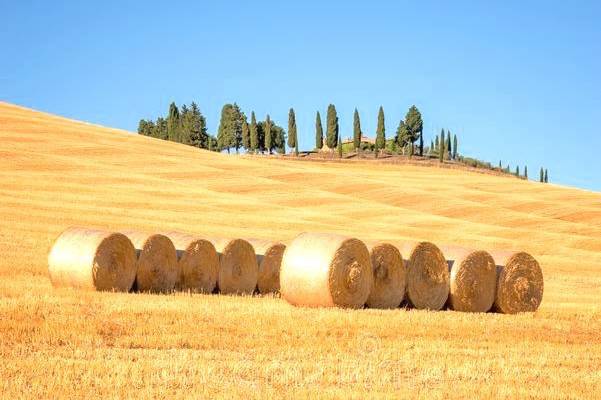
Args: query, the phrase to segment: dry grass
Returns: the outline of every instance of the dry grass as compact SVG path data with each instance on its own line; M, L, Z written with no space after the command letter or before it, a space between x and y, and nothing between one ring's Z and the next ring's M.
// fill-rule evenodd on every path
M225 397L275 397L287 390L300 397L386 396L392 392L401 396L436 398L483 396L551 398L592 397L601 390L601 194L462 171L383 164L373 169L351 164L249 159L215 154L37 113L0 103L0 339L0 392L3 398L36 397ZM539 259L545 275L545 293L540 309L534 314L516 315L390 310L303 309L291 307L281 299L203 295L165 295L98 293L52 288L47 275L46 256L52 241L68 225L95 226L110 230L132 228L148 231L180 230L215 236L290 239L302 231L317 230L400 244L406 238L468 246L524 249Z

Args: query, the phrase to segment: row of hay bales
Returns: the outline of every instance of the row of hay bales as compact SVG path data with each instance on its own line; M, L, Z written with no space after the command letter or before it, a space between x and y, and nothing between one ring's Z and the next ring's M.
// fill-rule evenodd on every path
M419 309L439 310L444 308L469 312L486 312L490 310L506 313L535 311L541 303L543 291L543 276L538 262L526 252L489 253L454 247L440 247L428 242L407 243L399 247L386 243L365 243L357 239L332 234L302 233L287 246L279 242L260 240L202 238L177 232L154 234L131 231L117 233L85 228L69 228L58 237L49 253L49 274L53 285L98 290L156 292L186 291L204 293L244 294L280 292L283 298L292 305L313 307L380 308L395 308L404 304Z

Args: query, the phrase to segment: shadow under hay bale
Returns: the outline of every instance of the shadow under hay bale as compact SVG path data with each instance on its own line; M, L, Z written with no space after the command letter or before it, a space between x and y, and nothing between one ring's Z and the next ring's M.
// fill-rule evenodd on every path
M69 287L101 291L130 291L136 275L136 255L134 247L130 240L123 234L94 229L79 227L71 227L63 232L56 240L49 253L48 260L48 270L52 284L56 287Z
M248 241L241 239L207 238L214 246L219 256L219 270L217 284L219 292L223 294L253 294L257 285L258 275L258 264L253 246Z
M254 239L248 239L249 243L253 246L256 254L258 266L258 275L257 286L259 293L264 294L280 292L280 271L283 255L286 247L283 243L266 240Z
M167 236L160 234L149 234L144 232L134 231L123 232L133 242L137 255L137 273L135 281L134 290L142 292L163 293L167 293L173 291L178 280L179 274L177 259L176 250L172 242Z
M467 312L486 312L490 310L494 302L496 283L496 270L495 263L492 257L488 252L471 250L458 247L442 247L441 249L449 265L450 277L450 291L447 305L453 310Z
M357 239L332 234L312 233L302 233L293 240L285 250L280 273L280 290L283 298L293 305L312 307L335 307L362 308L368 298L372 283L372 270L369 252L364 243Z
M404 261L407 268L407 299L412 306L418 309L441 310L445 304L447 300L449 292L449 275L448 266L443 254L437 246L429 242L425 242L413 243L409 242L403 244L400 248L401 253L405 256Z
M494 310L506 314L513 314L521 312L533 312L537 310L542 301L544 286L543 274L539 264L536 259L526 252L494 252L493 257L497 266L497 285L496 294L494 302Z
M175 289L181 291L187 291L195 293L212 293L216 287L219 269L219 257L214 246L210 241L191 235L179 232L172 231L164 234L171 239L175 247L177 253L179 274Z
M368 247L370 254L373 271L373 280L369 296L366 302L367 307L386 309L399 307L405 295L406 283L406 269L401 254L397 248L391 244L387 243L369 243Z

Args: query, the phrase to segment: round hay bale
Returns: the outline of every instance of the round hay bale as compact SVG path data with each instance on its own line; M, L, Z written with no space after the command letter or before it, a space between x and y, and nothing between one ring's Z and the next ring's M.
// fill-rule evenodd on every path
M398 307L403 300L405 294L406 282L406 271L401 254L397 248L391 244L387 243L377 243L368 245L371 260L373 275L373 280L369 296L365 304L371 308L380 308L385 309Z
M447 300L449 292L449 275L448 266L443 254L437 246L429 242L420 242L418 243L405 243L400 249L402 254L406 256L405 261L407 268L407 299L412 306L418 309L441 310L445 304Z
M179 274L177 259L176 250L172 242L167 236L160 234L151 234L135 231L124 232L131 240L136 250L137 256L137 272L134 289L142 292L165 293L173 291L178 280Z
M210 241L187 234L179 232L170 232L165 234L172 240L176 250L178 262L179 276L175 288L181 291L186 291L202 293L212 293L216 286L219 269L219 258L214 246Z
M331 234L309 233L302 233L294 239L285 251L280 272L280 290L283 297L291 304L299 306L318 307L337 307L359 308L363 307L369 295L373 277L369 252L364 243L357 239Z
M136 274L136 255L134 247L130 240L123 234L78 227L71 227L63 232L56 240L49 253L48 260L49 276L54 287L70 287L102 291L129 291L133 285Z
M217 284L219 291L224 294L252 294L257 286L258 274L258 264L253 246L247 241L243 239L234 239L210 238L209 241L214 245L219 257L219 270Z
M280 271L283 255L286 247L283 243L256 239L250 239L249 242L253 247L256 254L258 266L258 275L257 286L260 293L263 294L279 292L280 286Z
M478 251L454 247L444 247L441 248L448 262L450 273L450 290L448 304L450 308L457 311L470 312L485 312L489 311L493 304L495 295L496 281L496 270L495 263L491 255L485 251Z
M544 286L543 274L539 264L536 259L526 252L496 252L493 254L497 267L497 288L494 303L494 309L499 312L507 314L513 314L521 312L533 312L537 310L542 301Z

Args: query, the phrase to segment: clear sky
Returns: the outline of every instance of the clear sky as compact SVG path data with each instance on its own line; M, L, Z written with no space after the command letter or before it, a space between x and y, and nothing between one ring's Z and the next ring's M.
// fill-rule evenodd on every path
M260 119L267 113L285 128L289 106L295 108L301 148L313 148L315 112L320 109L324 125L327 105L332 102L338 109L342 137L351 136L353 108L359 108L363 129L369 136L375 133L378 106L384 106L387 136L393 136L399 121L412 103L418 106L424 118L424 135L427 142L444 127L458 135L461 153L512 167L528 165L530 178L537 178L540 166L548 168L551 182L601 191L601 1L506 1L502 2L422 1L400 1L204 2L87 2L1 1L0 6L0 99L48 112L134 131L140 118L154 118L167 112L169 103L197 102L208 121L209 132L216 133L222 104L236 101L247 114L254 109Z

